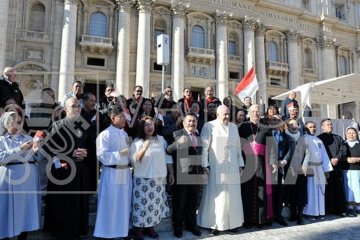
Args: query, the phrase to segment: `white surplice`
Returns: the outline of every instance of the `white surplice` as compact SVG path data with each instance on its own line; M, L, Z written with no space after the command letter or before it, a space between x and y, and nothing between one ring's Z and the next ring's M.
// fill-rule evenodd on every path
M307 215L314 216L325 215L325 191L326 179L324 173L328 172L333 170L331 163L326 151L325 147L323 143L318 137L306 134L304 137L308 150L306 155L304 159L305 163L308 167L313 169L314 175L307 177L307 204L304 209L303 213Z
M120 155L119 150L130 147L128 145L128 135L123 129L119 129L113 126L111 126L99 134L96 141L97 151L97 159L103 164L99 187L97 213L94 234L95 237L106 238L126 237L128 235L130 215L131 206L132 184L130 168L121 169L117 168L105 167L111 165L118 165L125 166L129 164L129 159L128 154Z
M202 227L214 229L222 231L236 228L242 225L244 221L239 168L244 166L244 162L242 156L240 139L237 126L231 122L225 127L218 119L205 124L202 130L201 137L203 144L203 148L202 163L203 167L210 166L210 172L208 178L208 184L204 186L201 202L197 219L198 225Z

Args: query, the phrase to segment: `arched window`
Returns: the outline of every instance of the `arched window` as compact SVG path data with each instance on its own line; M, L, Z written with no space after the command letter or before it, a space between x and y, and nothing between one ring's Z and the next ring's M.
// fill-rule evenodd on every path
M304 51L304 67L307 68L311 69L315 68L313 66L312 53L311 49L307 48Z
M104 13L98 12L96 12L91 15L90 20L89 35L102 37L106 37L107 35L107 18Z
M44 32L45 30L45 6L39 2L31 7L29 17L29 30L34 31L40 32Z
M272 41L271 40L268 44L268 58L271 62L272 61L278 62L279 61L278 54L278 48L276 42Z
M191 34L191 45L192 47L201 48L205 48L205 32L204 28L198 25L194 25L196 26L193 26Z
M347 61L345 57L344 56L340 56L339 59L339 74L340 76L348 74Z
M231 55L237 55L236 40L235 36L233 35L235 34L229 34L228 41L228 54Z
M158 19L155 23L154 31L153 35L154 39L153 40L154 47L156 50L157 46L157 36L162 34L166 34L166 22L164 20L160 19Z

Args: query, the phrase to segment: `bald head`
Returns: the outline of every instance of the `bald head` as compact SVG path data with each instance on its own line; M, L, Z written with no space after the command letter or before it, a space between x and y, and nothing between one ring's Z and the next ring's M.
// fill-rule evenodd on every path
M288 97L291 99L295 99L296 97L296 92L294 91L292 91L290 92Z
M64 106L64 110L66 113L66 117L71 119L74 118L78 117L80 114L81 109L80 108L80 103L78 99L76 98L69 98L65 101Z
M3 72L4 76L6 77L8 81L13 82L17 81L16 80L16 69L12 67L6 67Z
M260 120L261 115L260 110L260 109L259 105L255 105L257 104L253 105L249 108L249 115L250 121L254 123L254 124L258 124Z
M230 112L229 108L225 105L220 105L217 109L217 119L221 121L224 125L228 125L230 116Z

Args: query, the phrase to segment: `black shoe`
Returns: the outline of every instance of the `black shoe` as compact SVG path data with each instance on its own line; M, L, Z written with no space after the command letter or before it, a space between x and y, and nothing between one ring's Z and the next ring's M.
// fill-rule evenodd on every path
M178 229L174 230L174 236L177 238L182 238L183 234L182 230L181 229Z
M215 235L213 236L218 236L220 233L218 230L214 229L211 231L211 234Z
M288 219L289 222L293 222L297 221L297 217L295 216L290 216Z
M158 239L159 237L158 233L155 231L153 227L147 227L149 228L145 228L143 232L145 232L143 233L149 236L149 237L154 239Z
M187 227L186 230L191 232L193 235L197 236L201 236L201 229L200 231L199 227L195 226L193 227Z
M351 217L357 217L357 215L353 209L348 209L346 212L346 216Z
M277 217L279 218L275 218L275 222L276 222L281 225L284 226L288 226L288 224L284 219L283 217Z
M232 229L227 230L232 233L239 233L239 228L236 228Z
M248 229L252 228L253 225L250 223L248 223L244 222L242 226L243 228Z
M297 220L297 224L300 225L304 225L304 221L303 218L298 218Z

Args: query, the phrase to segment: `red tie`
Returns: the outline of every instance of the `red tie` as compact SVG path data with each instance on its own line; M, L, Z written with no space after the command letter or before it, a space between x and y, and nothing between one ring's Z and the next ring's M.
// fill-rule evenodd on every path
M194 133L190 133L191 140L193 148L194 147L196 147L196 143L195 134Z

